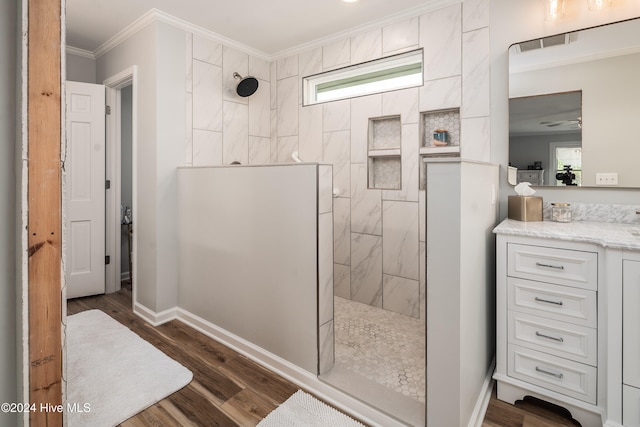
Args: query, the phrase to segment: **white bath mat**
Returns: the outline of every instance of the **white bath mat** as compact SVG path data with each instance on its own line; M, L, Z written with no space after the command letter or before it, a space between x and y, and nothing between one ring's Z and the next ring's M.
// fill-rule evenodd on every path
M260 422L257 427L364 427L364 425L320 401L301 390L299 390Z
M67 418L69 427L83 426L100 427L109 427L117 425L188 384L192 378L192 373L182 365L170 358L133 332L100 310L89 310L68 317L66 330L67 344Z

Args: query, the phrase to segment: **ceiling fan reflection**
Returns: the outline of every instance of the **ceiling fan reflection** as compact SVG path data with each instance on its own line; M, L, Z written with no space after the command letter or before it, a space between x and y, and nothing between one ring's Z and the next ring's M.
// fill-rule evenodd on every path
M547 127L568 126L572 126L572 128L577 129L581 129L582 125L582 121L581 117L576 118L578 119L569 120L549 121L543 121L539 123L542 125L546 125Z

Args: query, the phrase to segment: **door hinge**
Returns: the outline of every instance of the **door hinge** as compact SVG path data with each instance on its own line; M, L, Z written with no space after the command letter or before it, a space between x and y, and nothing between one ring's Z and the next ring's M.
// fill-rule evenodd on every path
M105 257L105 265L109 265L110 263L110 257L111 256L107 255Z
M111 184L110 180L105 180L105 189L110 189Z
M106 108L106 115L110 115L111 113L111 107L107 105Z

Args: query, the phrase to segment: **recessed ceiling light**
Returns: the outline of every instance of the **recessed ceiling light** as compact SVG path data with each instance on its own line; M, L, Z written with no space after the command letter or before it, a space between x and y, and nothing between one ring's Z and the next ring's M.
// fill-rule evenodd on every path
M350 3L354 3L358 1L359 0L342 0L343 2Z

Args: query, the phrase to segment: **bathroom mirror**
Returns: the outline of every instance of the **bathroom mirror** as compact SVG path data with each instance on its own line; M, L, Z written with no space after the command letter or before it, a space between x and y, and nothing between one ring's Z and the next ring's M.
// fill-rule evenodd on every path
M528 181L535 185L576 187L581 186L599 186L640 187L640 169L637 164L640 154L640 138L634 125L640 115L640 80L637 76L640 69L640 18L514 44L509 49L509 164L518 169L519 181ZM571 170L567 171L566 165L571 165Z

